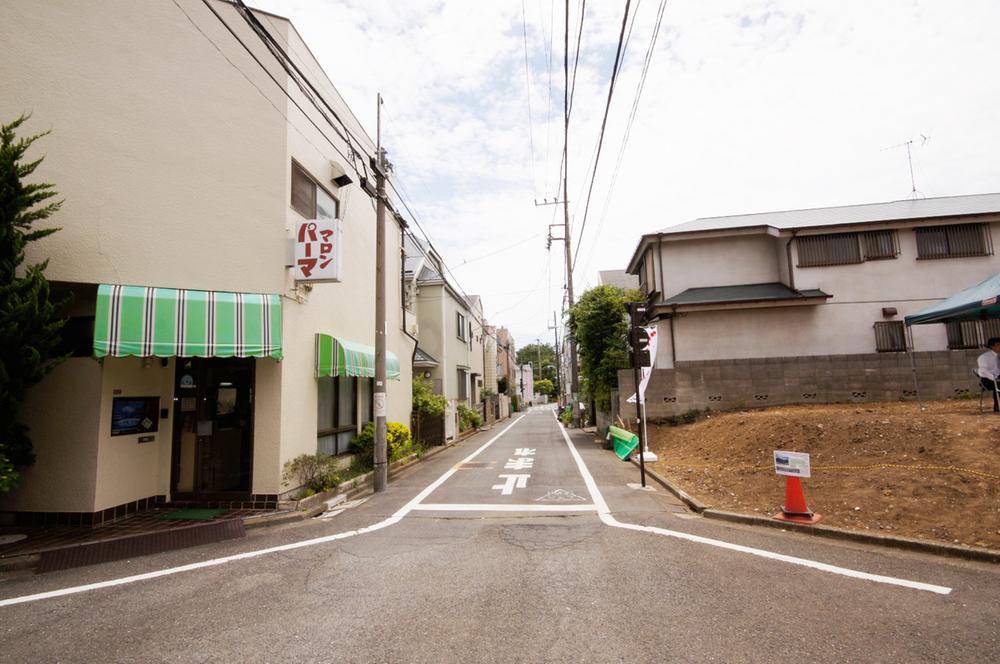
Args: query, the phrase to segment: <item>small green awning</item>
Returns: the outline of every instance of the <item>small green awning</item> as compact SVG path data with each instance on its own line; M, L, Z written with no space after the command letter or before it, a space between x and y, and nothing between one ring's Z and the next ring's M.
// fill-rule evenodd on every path
M282 358L282 326L280 297L274 294L236 293L102 284L98 288L94 341L94 356L99 357L151 356L166 357L263 357Z
M316 377L335 377L340 376L373 378L375 371L375 348L363 344L338 338L326 334L316 333ZM396 355L387 350L386 365L386 379L400 380L400 364Z

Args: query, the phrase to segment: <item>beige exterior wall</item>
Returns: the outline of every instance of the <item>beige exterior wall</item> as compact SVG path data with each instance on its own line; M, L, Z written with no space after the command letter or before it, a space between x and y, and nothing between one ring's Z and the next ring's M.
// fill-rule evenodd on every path
M874 322L902 319L1000 271L1000 256L918 260L913 225L896 225L900 254L896 259L864 261L860 264L799 268L795 242L791 249L795 288L800 290L819 289L833 296L823 304L752 308L736 304L713 311L688 311L673 320L677 361L875 353ZM788 238L762 235L662 243L668 298L690 287L718 286L780 281L788 285L785 248ZM911 329L916 351L947 350L947 339L944 325L924 325ZM663 320L658 323L659 339L657 367L671 368L669 321ZM989 224L995 248L1000 240L1000 223ZM883 307L895 307L899 314L888 319L882 315ZM862 230L890 227L886 225L873 225Z
M775 238L762 234L750 236L664 242L662 246L663 274L666 298L690 288L774 282L779 281L779 269ZM658 263L656 273L656 283L660 282ZM653 244L654 254L657 246Z
M0 60L0 116L6 121L25 111L34 113L23 131L53 131L37 145L33 154L47 157L37 172L37 179L54 183L65 204L48 223L63 230L29 247L28 261L51 258L47 275L52 280L279 293L284 283L283 208L285 186L286 124L272 104L284 109L286 98L199 0L179 0L179 4L240 68L239 74L173 3L114 0L98 4L57 0L43 3L4 2L0 38L10 56ZM252 46L255 40L229 5L217 1L216 6Z
M8 494L0 494L0 511L48 510L53 511L94 511L98 457L97 441L101 408L102 368L96 360L87 358L70 358L59 366L30 391L22 409L22 422L28 425L36 456L36 464L22 470L22 482L18 489Z
M104 358L101 385L101 404L97 434L98 444L95 511L156 495L167 495L169 490L173 413L172 405L175 360L170 359L164 368L158 358L128 358ZM155 437L153 442L139 443L139 434L111 436L112 402L116 394L127 396L159 396L161 408L169 408L171 417L159 420L158 431L149 435Z
M6 121L27 110L33 113L24 133L53 129L30 156L47 155L36 177L54 184L66 204L50 222L63 230L30 247L28 262L51 259L47 275L52 280L90 284L109 283L211 290L276 293L282 296L284 361L256 360L252 493L280 493L282 463L301 453L317 451L317 384L314 375L314 335L319 331L374 346L375 213L345 157L347 145L316 115L322 135L250 57L200 0L145 3L114 0L97 5L60 0L31 4L4 0L0 38L13 57L0 59L0 119ZM92 360L70 360L35 391L32 415L40 461L25 476L46 478L6 497L0 509L59 511L96 510L169 491L173 419L160 420L154 443L137 444L134 436L109 437L112 391L159 396L172 415L174 360L164 369L155 358L147 368L136 358L109 358L101 365ZM287 262L287 241L299 216L290 206L291 160L295 159L339 200L344 233L342 282L295 288ZM403 334L400 301L400 229L390 215L386 223L387 347L400 359L401 379L387 384L388 420L409 424L412 341ZM282 42L360 142L356 149L373 154L374 146L294 30L281 18L261 15L262 22ZM212 3L279 81L285 81L284 73L228 2ZM339 189L331 183L331 160L345 166L355 183ZM66 403L65 419L45 421L51 403ZM296 87L285 85L304 108L309 108Z
M446 375L445 369L449 366L445 352L444 319L444 286L439 284L421 284L419 288L419 294L417 300L417 311L420 347L438 361L439 365L431 369L431 380L440 381L442 395L449 395L448 391L453 385L455 380L454 375Z

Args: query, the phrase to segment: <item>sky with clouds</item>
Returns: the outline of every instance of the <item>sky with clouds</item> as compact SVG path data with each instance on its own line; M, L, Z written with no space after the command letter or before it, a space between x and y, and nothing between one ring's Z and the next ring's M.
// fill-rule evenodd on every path
M625 2L591 0L586 4L569 137L569 192L576 296L598 283L598 270L624 268L641 235L698 217L897 200L912 194L905 147L895 147L911 139L916 188L927 197L1000 192L1000 75L1000 3L993 0L668 0L629 139L614 178L628 119L655 24L660 0L631 0L627 47L612 102L600 161L581 242L589 170L605 106ZM548 326L561 305L565 280L562 243L546 248L548 225L562 220L562 208L534 204L561 195L564 5L550 0L343 0L258 0L251 5L290 18L360 121L374 135L376 93L384 96L383 140L413 210L466 293L482 295L488 321L510 328L519 345L553 338ZM570 0L571 55L579 20L580 0Z

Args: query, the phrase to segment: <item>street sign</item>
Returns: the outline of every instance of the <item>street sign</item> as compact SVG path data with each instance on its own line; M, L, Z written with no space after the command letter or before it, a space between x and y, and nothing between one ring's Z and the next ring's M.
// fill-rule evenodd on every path
M775 472L778 474L795 477L803 477L807 478L811 476L810 465L810 457L808 453L803 453L784 451L773 451L774 457Z

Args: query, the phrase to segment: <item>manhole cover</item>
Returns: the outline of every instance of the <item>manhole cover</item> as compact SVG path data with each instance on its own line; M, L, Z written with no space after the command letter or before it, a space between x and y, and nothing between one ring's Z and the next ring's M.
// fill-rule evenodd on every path
M12 534L8 535L0 535L0 546L10 544L21 541L27 538L27 536L23 534Z

